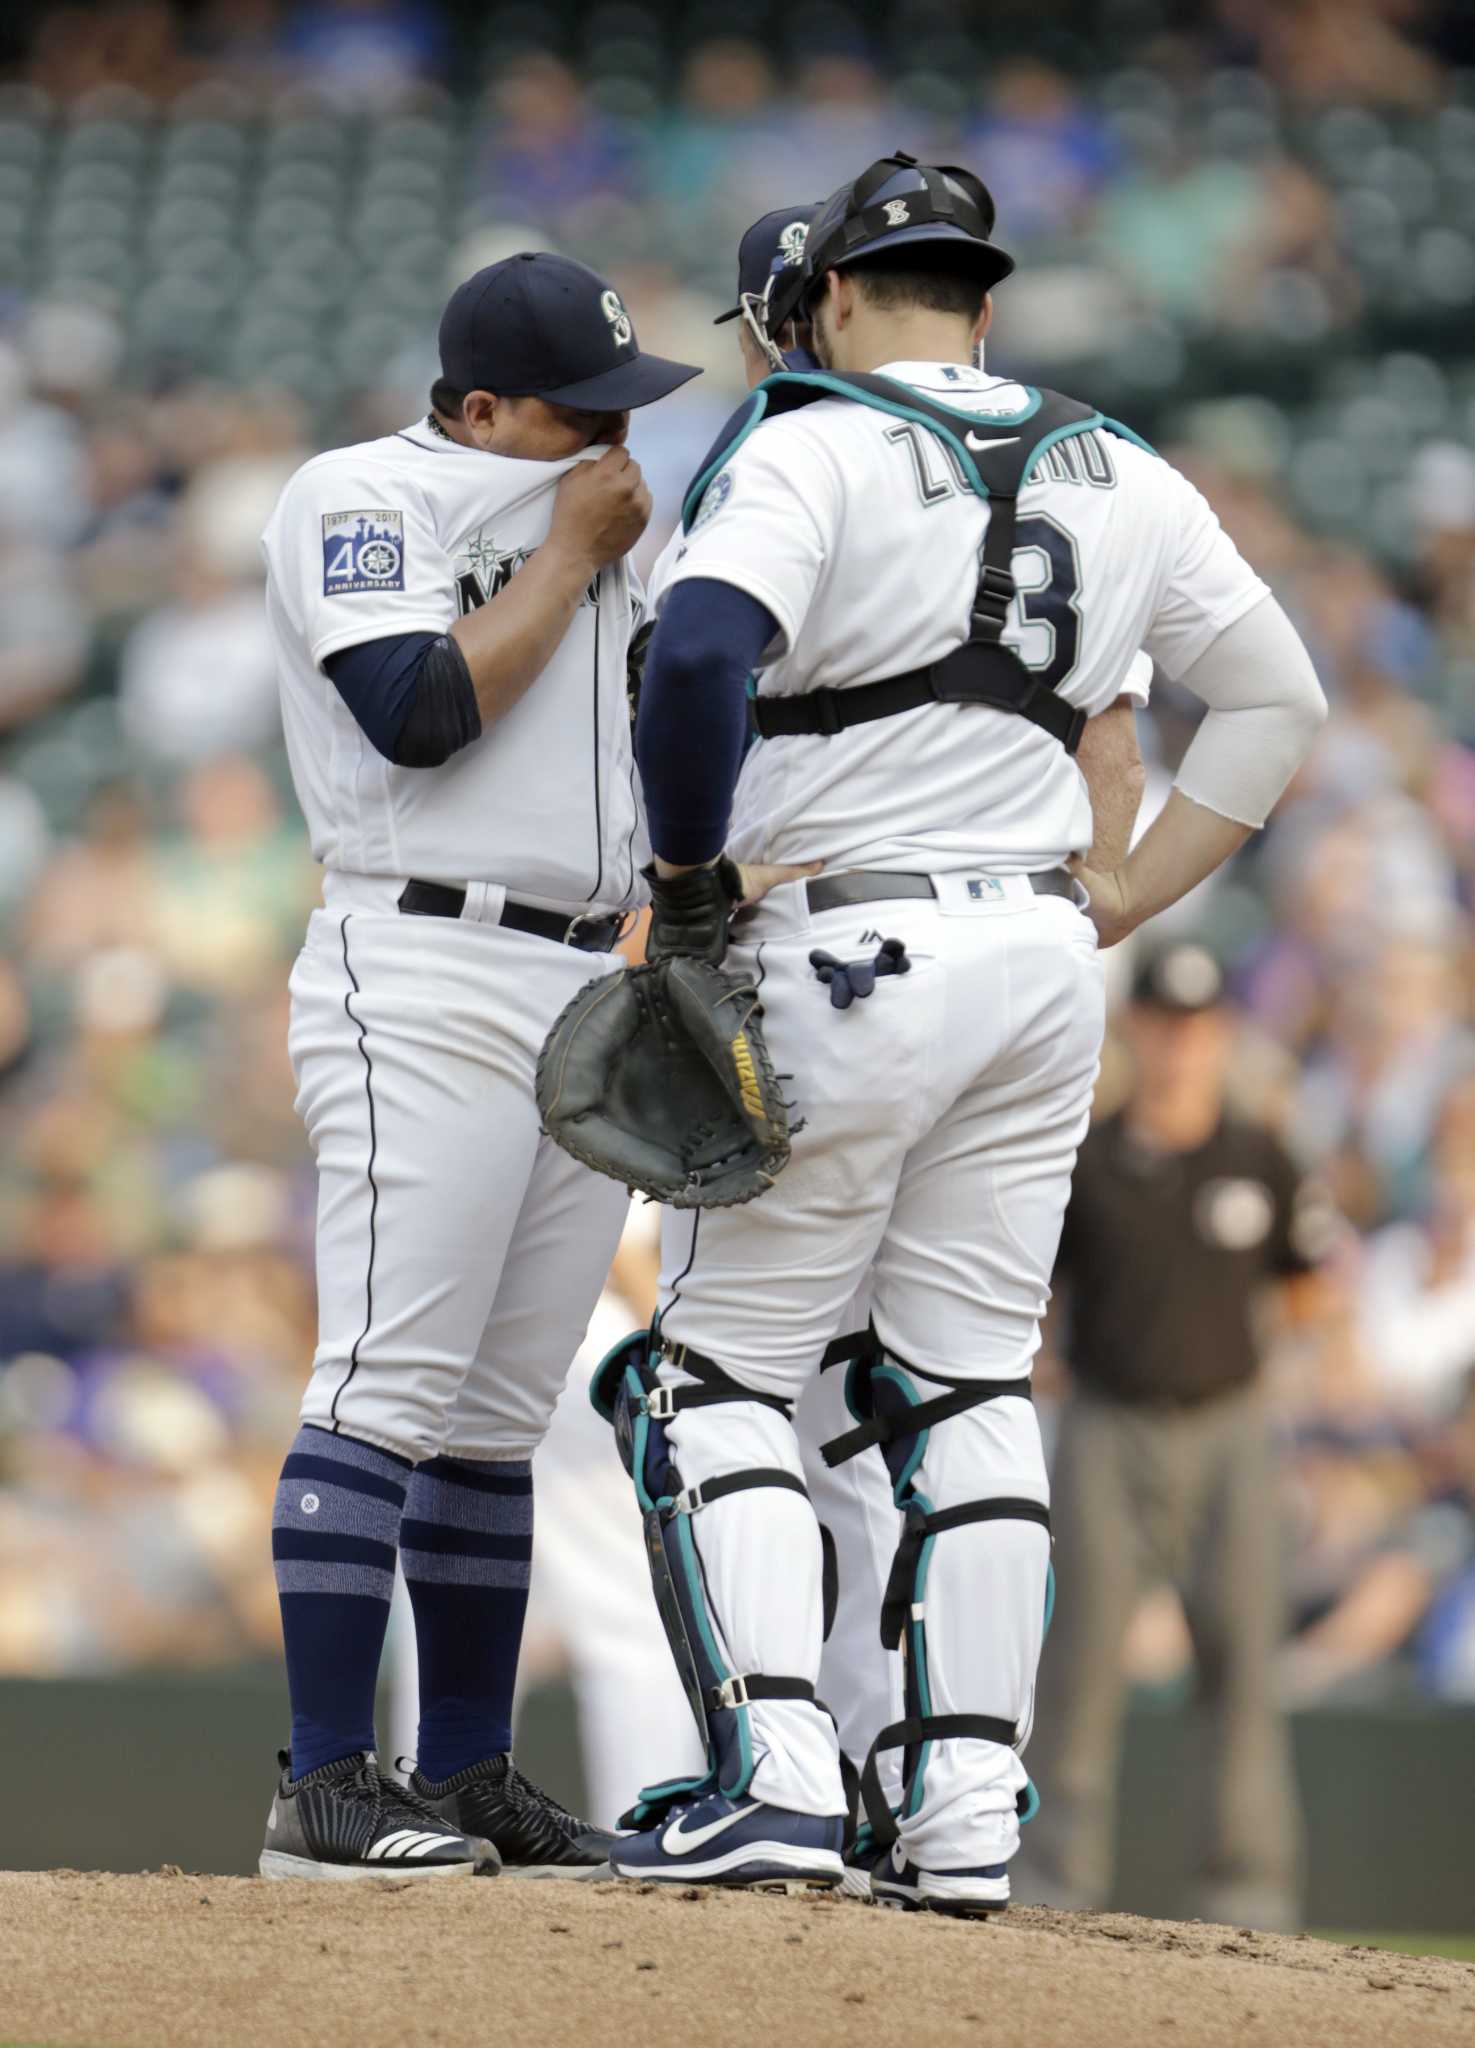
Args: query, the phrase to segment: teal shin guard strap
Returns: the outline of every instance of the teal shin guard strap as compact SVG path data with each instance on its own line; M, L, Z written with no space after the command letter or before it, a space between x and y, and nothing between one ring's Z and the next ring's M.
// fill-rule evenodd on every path
M976 1739L1012 1748L1019 1733L1012 1723L997 1717L978 1715L929 1715L915 1717L883 1727L871 1747L861 1774L861 1798L875 1844L881 1851L889 1848L898 1837L897 1820L886 1799L880 1783L878 1756L896 1748L910 1748L921 1743L953 1739Z

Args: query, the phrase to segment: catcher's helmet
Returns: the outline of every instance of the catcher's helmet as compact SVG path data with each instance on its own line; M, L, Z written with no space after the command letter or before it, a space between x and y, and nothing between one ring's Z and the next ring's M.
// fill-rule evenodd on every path
M979 280L987 290L1014 271L1014 259L990 241L996 216L991 194L976 175L960 167L923 165L906 153L900 152L878 160L851 183L837 190L821 207L808 230L801 267L775 277L769 297L767 324L771 334L800 312L805 301L828 270L843 267L862 258L924 242L945 242L974 253Z

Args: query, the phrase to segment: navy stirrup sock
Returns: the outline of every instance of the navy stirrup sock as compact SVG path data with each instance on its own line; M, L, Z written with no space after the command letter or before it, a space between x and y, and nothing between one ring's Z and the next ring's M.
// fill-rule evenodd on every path
M273 1552L282 1619L292 1711L291 1768L293 1779L361 1750L373 1750L375 1692L391 1597L400 1524L413 1467L410 1461L349 1437L303 1425L283 1466L273 1517Z
M530 1580L533 1515L531 1467L529 1461L476 1462L441 1456L417 1466L411 1478L401 1533L401 1557L414 1614L418 1656L420 1708L417 1762L423 1776L438 1784L473 1764L510 1750L512 1701Z

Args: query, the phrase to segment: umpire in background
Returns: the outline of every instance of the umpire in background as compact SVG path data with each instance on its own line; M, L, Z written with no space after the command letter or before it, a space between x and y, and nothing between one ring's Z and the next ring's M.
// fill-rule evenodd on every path
M1016 1896L1082 1909L1106 1905L1111 1885L1125 1634L1143 1593L1168 1581L1180 1594L1197 1664L1197 1704L1209 1751L1190 1788L1199 1833L1196 1891L1184 1914L1278 1929L1299 1924L1300 1827L1286 1725L1274 1699L1273 1660L1282 1636L1281 1542L1276 1464L1258 1376L1256 1296L1309 1271L1326 1237L1326 1211L1275 1137L1226 1108L1225 1081L1234 1035L1217 962L1201 945L1173 944L1149 959L1138 974L1125 1022L1136 1075L1126 1106L1091 1129L1078 1160L1055 1276L1068 1301L1070 1387L1062 1411L1052 1490L1058 1600L1041 1667L1030 1762L1044 1805L1023 1839Z

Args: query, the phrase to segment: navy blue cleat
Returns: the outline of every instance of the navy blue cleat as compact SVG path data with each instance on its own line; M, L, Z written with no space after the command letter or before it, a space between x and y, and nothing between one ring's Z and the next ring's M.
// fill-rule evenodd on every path
M658 1826L643 1832L619 1837L610 1852L611 1871L628 1879L698 1883L754 1888L832 1889L841 1883L845 1869L842 1853L845 1825L843 1816L817 1817L770 1806L755 1800L733 1800L719 1794L673 1810Z
M869 1893L874 1903L904 1910L929 1910L958 1917L987 1917L1007 1910L1010 1894L1007 1864L937 1871L922 1869L909 1862L900 1841L871 1865Z

